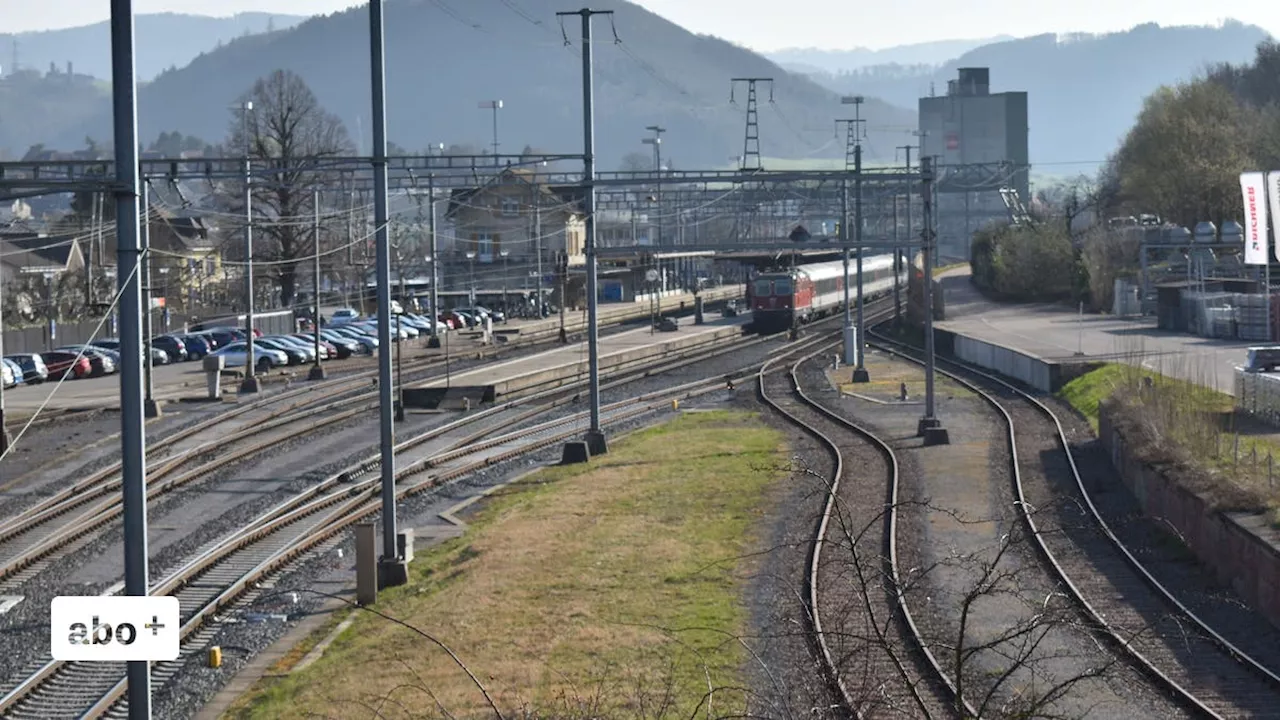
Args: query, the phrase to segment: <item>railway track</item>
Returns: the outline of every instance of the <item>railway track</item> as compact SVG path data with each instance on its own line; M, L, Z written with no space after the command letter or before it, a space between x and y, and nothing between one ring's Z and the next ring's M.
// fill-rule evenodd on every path
M825 356L834 345L824 344L785 367L775 358L761 368L757 377L760 398L784 417L819 440L828 453L831 472L826 501L814 535L807 576L806 598L813 635L829 676L846 711L856 717L949 717L956 690L922 639L900 592L896 549L898 464L894 450L873 434L831 412L811 398L802 387L797 373L803 364ZM846 462L845 451L835 437L854 435L864 450ZM883 497L883 503L867 502L870 497ZM852 558L875 558L865 564Z
M319 396L311 389L290 392L303 394L302 398L275 408L276 403L258 404L235 410L221 422L206 421L178 433L166 443L169 455L151 468L147 478L149 502L202 479L222 469L275 447L279 443L358 417L376 407L376 390L318 404L316 398L332 398L337 389L330 386L331 392ZM83 547L121 515L119 464L102 470L41 501L0 523L0 594L18 594L16 589L59 559ZM667 371L764 342L766 338L752 337L726 347L712 350L696 348L615 374L615 383L645 377L657 366ZM532 394L524 402L569 398L580 390L582 381ZM212 435L227 428L227 420L234 420L236 429L231 435ZM294 394L286 394L285 401L298 397ZM545 409L559 405L551 402Z
M308 381L299 387L275 393L241 404L155 440L149 440L147 449L149 461L180 452L183 448L203 442L206 431L213 429L219 432L253 426L259 422L273 419L283 413L295 411L309 403L325 402L368 387L371 381L376 383L378 370L374 368L344 373L338 377L317 382ZM529 339L501 345L455 348L448 359L436 357L415 359L404 362L401 368L407 382L422 381L424 373L452 365L455 372L466 371L471 367L456 367L461 364L550 347L559 347L559 342L539 334ZM78 484L91 485L103 476L119 473L120 466L118 462L93 473ZM16 487L43 471L34 470L17 477L6 478L3 488ZM31 427L40 427L66 415L65 411L50 411L50 418L37 417ZM376 390L360 394L359 399L376 397ZM601 327L624 330L625 322ZM396 343L397 353L406 348Z
M1037 398L1001 378L943 358L937 358L938 371L982 397L1005 420L1015 495L1023 518L1049 566L1090 617L1165 691L1193 712L1211 718L1277 717L1280 694L1280 648L1241 648L1242 642L1234 643L1179 599L1177 590L1162 584L1140 558L1144 548L1129 547L1121 540L1098 507L1086 479L1082 477L1061 423L1054 411ZM919 363L920 350L874 333L877 342ZM1045 462L1052 462L1062 479L1057 481L1045 468ZM1047 520L1036 508L1057 508Z
M303 554L335 539L353 523L378 513L380 477L367 478L381 466L375 454L297 495L213 543L153 587L152 594L177 594L182 608L184 659L212 636L206 623L215 615L246 604L256 597L255 583L280 572ZM481 411L398 444L398 498L434 490L487 466L541 449L578 435L586 412L529 426L528 422L553 406L569 401L563 388L541 394L559 398L532 408L520 408L538 397L525 398ZM57 662L47 658L23 673L25 678L0 690L0 712L6 717L74 717L120 714L123 701L123 666ZM671 400L722 390L726 379L750 377L755 366L602 407L602 423L615 424L670 406ZM496 418L497 422L451 442L446 448L433 452L413 453L444 433ZM183 661L157 664L152 670L157 682L176 676ZM603 385L602 389L652 375L654 369L637 371ZM783 353L811 347L819 339L811 338L784 347ZM679 367L704 358L680 361L670 364Z

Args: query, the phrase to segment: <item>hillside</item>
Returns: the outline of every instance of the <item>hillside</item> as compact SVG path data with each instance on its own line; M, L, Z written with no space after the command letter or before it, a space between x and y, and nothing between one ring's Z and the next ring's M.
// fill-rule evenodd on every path
M1148 23L1123 32L1100 35L1044 35L995 43L973 49L937 68L892 66L869 67L855 73L812 75L815 80L838 92L871 94L899 106L916 107L916 99L932 90L942 95L959 67L990 67L993 92L1019 89L1029 92L1030 152L1033 163L1045 164L1044 170L1070 174L1091 170L1089 165L1050 164L1101 160L1114 150L1133 122L1146 96L1158 87L1194 77L1208 65L1221 62L1246 62L1254 56L1255 46L1269 35L1259 27L1229 21L1221 27L1163 27Z
M40 72L33 70L23 70L0 78L0 160L19 160L30 146L52 140L51 128L60 130L79 126L98 115L102 106L110 101L109 85L88 75ZM78 150L84 148L84 134L77 139L63 141L63 149ZM109 138L110 133L97 133L97 138Z
M296 25L306 17L251 12L223 18L172 13L138 14L135 18L137 72L140 81L148 81L167 68L185 66L198 55L245 35L266 32L270 29L283 30ZM90 25L49 31L11 34L0 33L0 62L9 73L15 41L20 66L45 72L51 63L63 71L70 62L75 72L107 80L111 79L110 30L107 21Z
M967 52L984 45L1014 39L1010 36L997 36L983 39L959 39L910 44L881 49L857 48L846 50L807 48L788 48L765 54L784 68L794 68L803 72L823 72L837 74L877 65L940 65Z
M503 99L499 118L501 150L513 152L528 144L549 151L573 152L581 148L580 22L572 17L563 26L572 47L567 47L551 7L535 11L527 0L480 0L448 6L414 0L391 0L386 6L389 138L403 147L420 148L443 142L485 147L491 142L490 115L476 106L480 100ZM597 146L602 169L614 169L627 153L648 151L640 142L646 125L659 124L669 129L663 140L664 157L677 167L722 166L742 152L746 88L738 87L736 107L729 103L731 77L774 76L776 105L760 104L761 154L774 157L840 157L844 148L834 137L833 119L849 114L835 94L802 76L789 74L759 55L716 38L697 36L639 7L620 0L602 0L593 9L614 9L617 15L595 19ZM214 141L225 136L230 117L228 109L256 78L278 67L303 75L324 105L343 119L354 137L369 145L369 70L366 10L356 9L307 20L289 31L240 39L196 58L187 68L163 73L140 91L140 134L147 139L164 130L176 130ZM876 130L870 137L874 148L890 149L915 123L915 112L868 100L862 111ZM50 144L79 146L86 133L105 138L110 108L104 103L97 118L52 135Z

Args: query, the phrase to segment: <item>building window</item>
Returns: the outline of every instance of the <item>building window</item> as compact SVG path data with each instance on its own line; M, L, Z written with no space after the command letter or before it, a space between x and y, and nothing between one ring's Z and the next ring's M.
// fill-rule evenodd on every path
M495 252L495 247L498 241L498 235L489 233L479 233L475 235L477 261L484 263L492 263Z
M505 197L501 199L500 209L501 207L501 215L507 217L518 217L520 213L520 204L516 199Z

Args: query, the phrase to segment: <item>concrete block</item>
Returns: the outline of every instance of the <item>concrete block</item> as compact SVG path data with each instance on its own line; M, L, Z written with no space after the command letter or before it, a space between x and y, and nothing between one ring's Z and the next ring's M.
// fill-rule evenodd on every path
M414 555L414 528L407 528L397 534L397 551L400 557L407 563L412 562Z
M590 460L591 455L586 441L569 441L564 444L562 454L561 464L566 465L586 463Z
M384 557L379 559L378 566L378 575L379 589L404 585L408 582L408 562L401 558L388 558Z

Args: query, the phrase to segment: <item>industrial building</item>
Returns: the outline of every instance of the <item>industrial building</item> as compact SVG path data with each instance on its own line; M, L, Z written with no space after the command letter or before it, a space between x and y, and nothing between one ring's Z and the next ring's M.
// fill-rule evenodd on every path
M921 157L934 157L940 172L937 190L939 255L945 258L968 259L972 234L988 222L1008 217L1006 206L999 193L1001 187L1014 188L1024 203L1029 202L1028 100L1026 92L990 93L990 72L988 68L959 68L958 79L949 81L947 95L921 98L918 107ZM971 166L969 171L961 171L961 166Z

